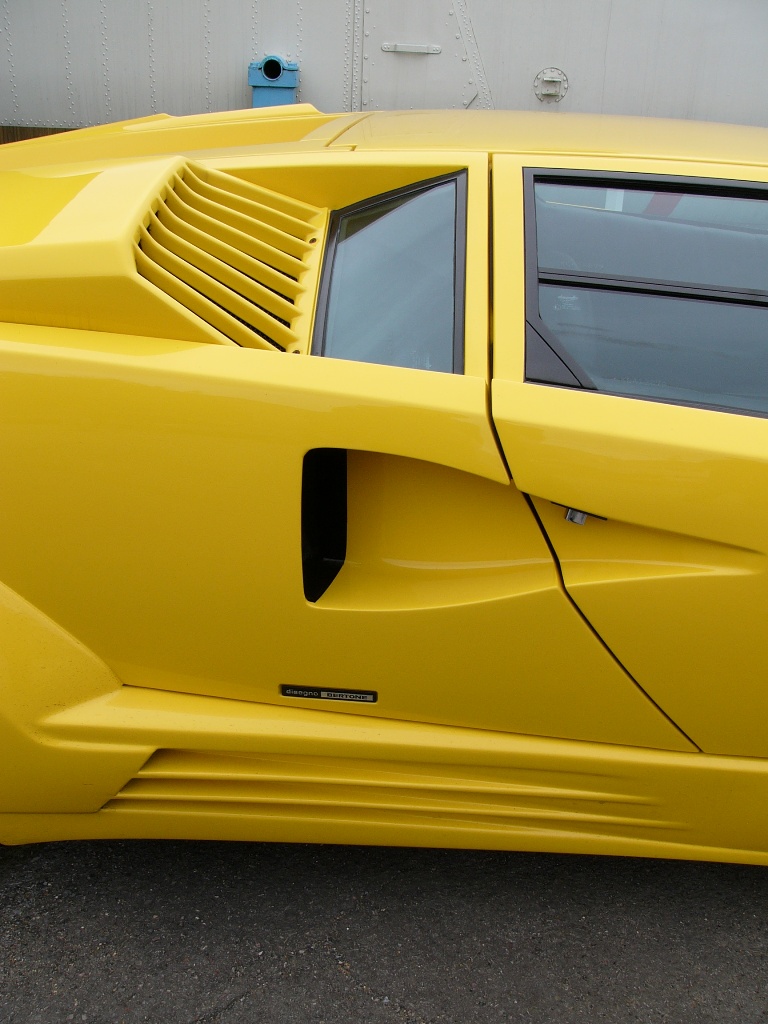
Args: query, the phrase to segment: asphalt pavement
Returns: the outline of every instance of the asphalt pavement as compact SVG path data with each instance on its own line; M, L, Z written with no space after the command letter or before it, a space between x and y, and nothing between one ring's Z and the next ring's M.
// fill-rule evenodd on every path
M71 1021L107 1024L483 1024L487 1022L692 1024L768 1022L768 869L710 864L562 856L326 846L124 841L68 843L0 849L0 1020L5 1024L46 1024Z

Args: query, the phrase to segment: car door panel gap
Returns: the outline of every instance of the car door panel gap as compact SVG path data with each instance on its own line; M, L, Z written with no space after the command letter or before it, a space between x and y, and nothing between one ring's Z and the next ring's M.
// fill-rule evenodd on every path
M543 537L552 555L561 589L571 606L591 633L607 653L637 688L669 723L701 753L701 748L664 710L642 686L615 654L597 631L570 594L565 584L561 564L556 551L552 543L530 495L524 494L525 499L541 531Z

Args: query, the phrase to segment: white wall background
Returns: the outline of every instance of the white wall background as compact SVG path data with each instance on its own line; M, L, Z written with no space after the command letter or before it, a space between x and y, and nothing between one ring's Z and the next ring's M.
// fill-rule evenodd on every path
M768 0L159 0L0 0L0 125L72 127L162 112L181 114L251 106L247 64L272 52L300 62L300 98L328 111L413 106L542 107L533 90L534 75L548 66L561 67L570 81L566 98L546 109L646 114L768 124L768 91L762 82L768 45ZM382 43L439 44L441 53L426 55L382 51Z

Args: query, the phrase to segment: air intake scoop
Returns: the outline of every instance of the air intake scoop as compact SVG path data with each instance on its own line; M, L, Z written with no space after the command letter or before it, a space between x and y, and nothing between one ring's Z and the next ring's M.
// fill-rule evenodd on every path
M166 158L101 170L72 194L56 185L65 202L36 233L19 244L0 245L0 319L13 322L104 331L290 351L307 349L327 211L204 165ZM24 195L32 216L58 180L28 175Z

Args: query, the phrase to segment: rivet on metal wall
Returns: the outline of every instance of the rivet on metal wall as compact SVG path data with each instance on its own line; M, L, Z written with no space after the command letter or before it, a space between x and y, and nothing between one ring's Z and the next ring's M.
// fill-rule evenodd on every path
M148 74L150 97L150 108L153 113L157 113L157 89L156 66L156 54L154 28L154 13L152 3L148 1L147 8L147 35L148 57Z
M109 39L107 17L107 5L105 0L101 0L100 7L100 18L102 61L102 73L104 85L104 97L106 118L107 122L112 120L111 91L110 85L109 62Z
M343 109L352 110L351 56L354 20L354 0L346 0L345 17L343 68L342 86Z
M296 63L299 64L302 62L303 54L303 9L301 0L297 0L297 35L296 58ZM297 90L295 94L297 102L301 100L301 83L299 79Z
M205 92L205 104L207 112L212 112L213 108L212 95L212 66L211 43L211 19L210 0L204 0L203 9L204 43L204 70Z
M62 0L61 5L63 28L64 55L65 59L65 76L69 111L71 115L71 126L75 126L76 110L74 98L74 92L72 76L72 50L67 7L66 0Z
M17 118L19 107L19 103L13 49L11 30L11 22L9 12L9 0L4 0L3 5L3 24L6 42L7 60L10 80L11 96L14 118Z

